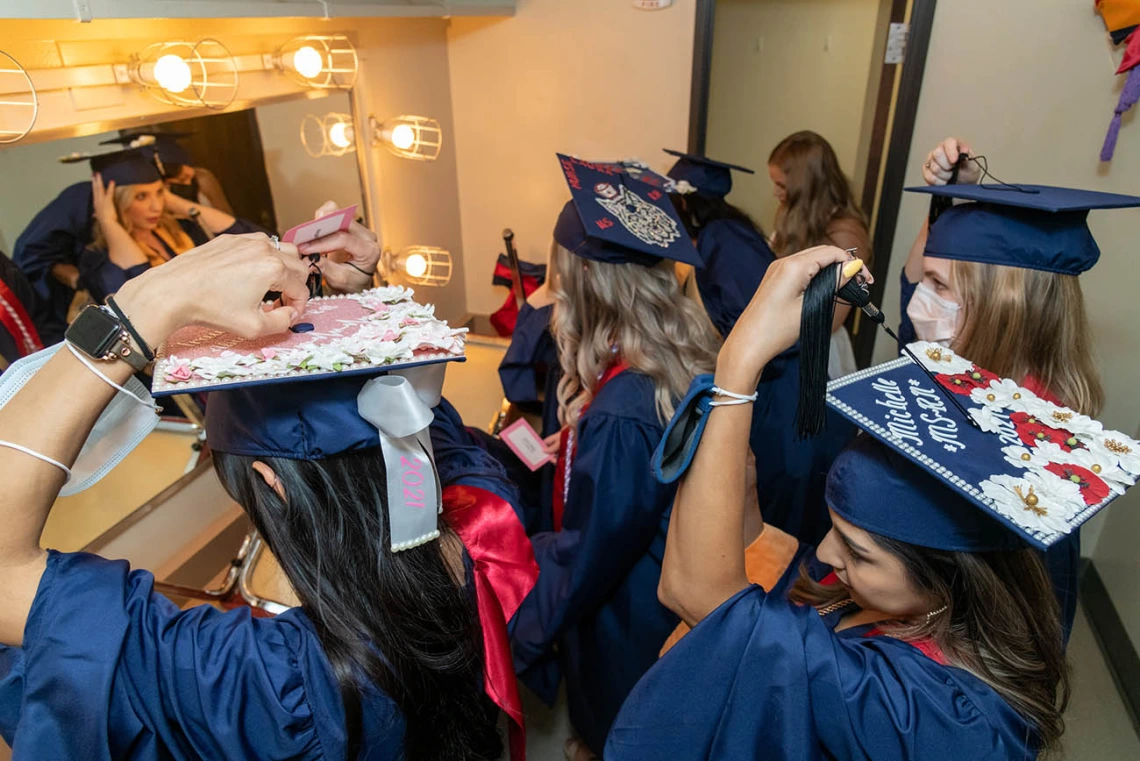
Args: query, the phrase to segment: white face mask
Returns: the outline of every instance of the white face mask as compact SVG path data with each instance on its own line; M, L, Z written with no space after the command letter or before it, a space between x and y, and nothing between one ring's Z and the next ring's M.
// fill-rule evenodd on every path
M960 305L939 296L923 282L919 282L905 312L913 324L918 339L948 346L957 333L960 319Z
M135 398L119 391L100 415L71 469L72 478L60 491L60 496L70 496L91 487L105 476L131 452L156 426L159 420L154 409L153 398L140 381L133 377L123 385ZM61 342L16 361L0 377L0 408L6 405L43 365L47 363L65 344Z

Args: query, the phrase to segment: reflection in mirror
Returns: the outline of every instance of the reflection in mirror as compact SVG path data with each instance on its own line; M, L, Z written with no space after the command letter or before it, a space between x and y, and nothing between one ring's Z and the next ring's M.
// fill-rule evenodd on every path
M310 156L301 141L300 128L307 114L352 113L348 93L336 92L324 98L287 101L254 108L37 144L23 144L0 149L0 249L0 276L27 309L39 341L13 339L11 330L0 329L0 373L21 356L60 340L69 320L86 304L102 300L126 280L222 233L261 230L277 234L311 219L325 201L365 208L355 153L348 149L340 155ZM201 450L196 401L188 397L166 405L163 421L125 461L96 486L72 497L60 498L44 530L43 545L71 552L91 545L198 464ZM97 216L89 154L106 154L128 148L130 152L98 161L106 183L115 180L117 190L106 193Z

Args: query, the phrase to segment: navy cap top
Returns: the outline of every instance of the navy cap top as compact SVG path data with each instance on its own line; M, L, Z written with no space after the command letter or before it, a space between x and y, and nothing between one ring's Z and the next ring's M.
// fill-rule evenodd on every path
M177 141L193 133L187 132L150 132L130 134L106 140L99 144L117 144L136 148L154 159L160 171L165 175L171 175L167 168L177 165L194 165L194 159L189 150Z
M732 170L755 174L752 169L670 149L663 149L666 153L680 158L667 173L669 177L677 181L686 181L695 188L698 194L713 198L721 198L727 196L732 188Z
M554 230L554 240L571 252L586 259L612 263L633 263L651 267L664 259L695 265L700 263L699 256L668 196L663 190L634 178L619 165L591 163L559 154L559 160L573 198L563 207Z
M134 184L150 184L163 179L150 156L139 149L128 149L89 157L92 171L101 175L104 183L114 182L119 186Z
M930 228L925 254L933 257L994 264L1073 275L1077 275L1093 267L1099 258L1100 251L1087 225L1087 213L1093 209L1140 207L1140 197L1037 185L953 185L913 187L906 190L975 202L955 206L944 211Z

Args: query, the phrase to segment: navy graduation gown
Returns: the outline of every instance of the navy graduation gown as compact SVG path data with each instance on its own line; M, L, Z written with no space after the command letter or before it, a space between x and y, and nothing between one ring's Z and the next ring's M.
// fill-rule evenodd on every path
M15 758L86 760L235 758L250 759L342 759L348 750L343 707L338 686L311 622L299 608L268 619L252 618L248 607L224 613L206 604L184 611L153 590L153 574L130 570L127 563L80 553L51 553L26 625L23 648L0 647L0 732L13 749ZM368 686L361 695L362 745L358 759L397 761L403 757L403 720L394 702L380 690Z
M992 688L964 670L940 664L916 647L884 635L867 636L872 627L860 626L834 632L843 610L822 618L814 608L792 604L786 596L803 560L814 579L828 569L803 546L770 594L755 584L733 596L686 634L646 675L631 694L611 731L605 751L607 761L714 759L799 760L864 759L910 761L964 758L1023 761L1036 757L1034 730Z
M61 335L66 325L68 311L75 292L51 276L51 268L58 263L77 265L80 253L92 238L93 216L93 197L90 179L69 186L39 212L17 238L12 258L48 306L51 318L55 325L49 332L57 332Z
M715 327L722 335L727 336L743 311L751 300L771 263L775 262L775 256L761 235L741 221L721 219L712 221L699 231L697 245L702 262L695 270L695 278L704 307Z
M539 435L546 437L559 431L560 427L557 417L557 386L562 374L556 344L549 330L553 304L536 309L526 302L520 309L510 344L502 359L498 370L505 398L527 412L541 415L543 424Z
M617 375L603 387L581 419L561 531L536 534L532 539L540 570L538 582L517 613L510 628L519 678L551 705L556 697L559 669L565 677L571 722L588 746L598 753L625 697L644 672L654 663L660 648L679 620L656 599L675 487L658 484L650 469L651 456L664 431L655 409L653 382L647 376L628 370Z
M143 263L127 268L120 267L112 262L106 249L88 246L80 253L78 261L81 286L86 289L96 302L103 303L108 295L113 295L129 280L142 274L151 268L150 263ZM204 245L208 239L205 233L196 222L186 219L179 219L178 224L196 246ZM220 234L243 234L264 231L260 228L237 218L234 223ZM168 257L172 258L177 254L159 237Z

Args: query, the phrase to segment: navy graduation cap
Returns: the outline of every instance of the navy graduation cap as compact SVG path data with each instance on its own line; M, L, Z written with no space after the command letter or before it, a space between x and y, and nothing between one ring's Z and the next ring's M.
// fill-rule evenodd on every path
M172 176L171 168L194 164L194 159L188 149L178 141L193 133L187 132L156 132L152 133L139 133L121 136L103 141L100 145L115 144L138 149L153 159L160 172L167 176Z
M1048 186L999 184L967 185L950 184L943 186L910 187L905 190L973 202L951 207L940 214L930 228L925 254L933 257L1002 265L1077 276L1093 267L1099 259L1100 251L1087 225L1089 210L1140 207L1140 197Z
M752 169L670 149L663 149L666 153L680 158L667 173L669 177L677 181L686 181L695 188L697 193L712 198L722 198L728 195L732 188L732 170L739 171L749 174L755 174Z
M140 149L127 149L108 153L80 157L89 159L92 171L101 175L105 183L115 182L119 186L134 184L150 184L163 179L152 158Z
M592 163L558 153L559 160L573 199L564 206L554 229L554 238L557 243L578 256L592 260L613 263L633 263L652 266L665 259L698 266L700 258L665 190L635 178L620 164Z

